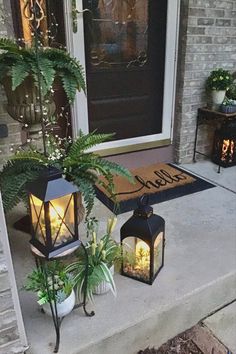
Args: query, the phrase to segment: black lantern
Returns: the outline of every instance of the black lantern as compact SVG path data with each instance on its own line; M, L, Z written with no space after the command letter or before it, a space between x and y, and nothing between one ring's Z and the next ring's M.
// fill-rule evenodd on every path
M153 208L148 205L148 198L144 196L138 201L138 207L134 212L133 216L121 227L121 241L123 254L122 269L122 275L127 276L151 285L164 264L165 222L163 218L157 215L153 214Z
M57 256L76 248L81 244L78 235L78 188L64 179L61 172L53 167L43 172L38 179L28 184L27 188L29 195L30 212L32 225L32 238L30 241L34 253L41 255L49 259Z
M212 161L223 167L229 167L235 165L236 165L236 122L230 122L225 124L222 128L215 131L214 141L213 148L212 157Z

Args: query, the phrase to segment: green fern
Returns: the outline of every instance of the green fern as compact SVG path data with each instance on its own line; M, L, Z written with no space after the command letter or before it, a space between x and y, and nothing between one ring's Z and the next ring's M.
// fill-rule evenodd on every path
M13 41L9 39L0 38L0 50L5 51L0 56L0 81L2 82L5 76L12 76L12 89L15 90L28 76L33 77L36 85L38 84L38 74L39 76L43 96L49 95L51 88L55 81L57 79L61 80L62 86L70 102L73 102L76 94L77 90L86 90L84 71L82 67L78 61L70 56L67 52L61 49L49 48L46 49L39 47L37 56L34 48L26 48L20 47Z
M0 186L2 194L3 203L4 209L6 212L10 210L15 206L21 201L26 201L27 196L26 195L25 187L28 182L32 181L37 178L40 172L45 166L42 161L37 158L28 157L27 159L18 155L18 156L7 162L0 174Z
M72 159L75 157L77 158L80 154L85 152L87 150L96 146L97 145L107 141L111 140L114 135L115 134L97 134L96 131L84 135L81 130L78 137L69 148L68 151L68 157Z
M24 80L29 74L28 72L28 68L27 64L23 61L17 61L12 67L11 75L12 77L12 90L14 91Z
M92 152L86 152L92 147L111 138L113 134L96 134L95 132L85 135L80 131L79 138L68 147L66 151L62 150L60 159L51 161L50 156L45 156L41 153L31 149L26 151L21 151L14 155L8 163L4 167L0 175L0 186L2 190L4 207L7 212L20 201L25 198L25 184L36 178L45 166L55 166L65 172L67 178L75 183L79 188L83 196L86 209L86 220L87 222L93 208L96 191L95 185L100 184L107 190L111 197L114 197L115 191L115 187L113 181L114 175L120 175L132 181L132 177L129 171L125 168L113 162L107 160ZM104 176L104 180L99 177ZM57 145L55 148L58 149Z

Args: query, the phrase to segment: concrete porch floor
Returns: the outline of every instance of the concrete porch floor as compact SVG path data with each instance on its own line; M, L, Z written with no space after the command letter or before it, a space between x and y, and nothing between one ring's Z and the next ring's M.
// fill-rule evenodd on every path
M181 166L219 184L214 188L165 202L154 206L154 212L165 218L166 222L166 236L165 265L152 286L147 285L115 274L118 293L116 300L111 293L96 297L95 317L89 318L85 317L81 309L75 311L64 319L61 330L61 343L59 353L68 354L135 354L139 350L151 346L158 347L170 338L191 327L214 311L231 302L236 298L236 179L236 167L222 169L222 174L217 174L217 167L209 162L202 161L195 164ZM54 329L51 319L39 312L34 294L19 290L20 298L27 335L30 347L29 354L47 354L52 352L55 338ZM19 206L8 218L8 228L14 264L18 286L21 288L27 273L34 267L34 261L31 256L28 243L29 235L14 230L11 225L15 220L25 213ZM100 221L100 231L105 228L106 220L110 213L106 207L97 201L95 212ZM119 227L130 217L131 213L119 215L115 235L119 239Z

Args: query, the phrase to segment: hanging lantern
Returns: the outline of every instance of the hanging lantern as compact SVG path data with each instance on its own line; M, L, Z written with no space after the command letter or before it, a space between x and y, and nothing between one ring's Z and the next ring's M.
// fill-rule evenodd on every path
M123 256L122 267L122 275L124 275L151 285L164 264L165 222L163 218L157 215L153 214L153 208L148 205L148 199L146 195L140 198L138 203L138 207L134 212L133 216L121 227L121 240Z
M236 122L230 122L225 124L222 128L215 131L212 156L212 161L223 167L229 167L235 165L236 165Z
M29 195L30 212L32 227L32 237L30 241L34 253L45 257L48 259L61 255L73 250L79 246L80 242L78 232L78 199L79 197L78 188L64 179L61 172L53 167L43 172L41 176L36 180L28 184L27 188Z

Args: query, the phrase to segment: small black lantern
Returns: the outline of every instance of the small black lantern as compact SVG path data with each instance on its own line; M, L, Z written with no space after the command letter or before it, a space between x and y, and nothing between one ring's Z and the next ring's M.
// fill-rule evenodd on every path
M61 172L55 168L51 168L44 171L38 179L28 184L27 188L29 195L30 212L32 227L32 237L30 241L33 251L36 255L40 255L46 257L46 259L51 259L76 248L81 244L78 233L78 199L79 195L78 188L64 179Z
M236 165L236 122L227 122L221 129L217 129L215 132L213 147L212 157L212 161L223 167L228 167Z
M122 269L122 275L124 275L151 285L164 264L165 225L165 222L163 218L157 215L153 214L153 208L148 205L148 196L144 196L139 199L138 206L133 215L121 228L121 241L123 254Z

